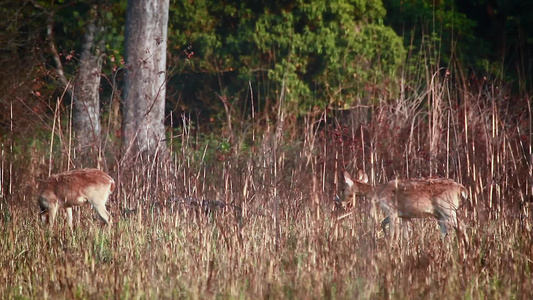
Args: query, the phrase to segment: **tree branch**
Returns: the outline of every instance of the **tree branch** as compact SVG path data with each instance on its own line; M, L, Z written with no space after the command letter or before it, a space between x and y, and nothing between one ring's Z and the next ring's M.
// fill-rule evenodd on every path
M53 22L54 12L50 12L47 22L47 38L49 46L56 64L56 68L55 70L57 74L60 81L69 92L71 94L69 83L64 73L64 69L62 64L60 58L59 54L55 45L55 41L53 33Z

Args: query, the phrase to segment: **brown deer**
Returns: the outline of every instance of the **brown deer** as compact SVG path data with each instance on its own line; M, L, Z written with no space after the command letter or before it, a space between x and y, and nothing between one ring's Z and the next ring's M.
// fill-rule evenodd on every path
M351 203L355 203L355 196L364 196L370 198L374 204L378 203L387 216L382 220L381 225L384 232L388 224L390 233L394 238L394 233L398 218L405 219L435 217L438 221L442 235L446 236L450 225L461 233L462 222L457 219L457 210L461 203L461 197L467 198L467 190L460 184L450 179L437 178L425 179L415 179L393 180L385 184L381 184L374 187L368 183L368 177L366 173L359 169L357 178L355 181L345 170L344 175L346 185L341 203L342 207L346 209ZM462 234L465 238L465 242L468 243L466 235Z
M38 203L41 210L41 217L44 222L49 221L50 227L52 227L59 207L64 207L67 211L67 223L72 230L72 206L80 206L88 202L92 205L103 221L108 225L112 222L110 213L106 210L105 205L110 195L113 191L115 187L115 182L109 175L102 171L97 169L79 169L66 172L51 176L45 183L43 188L38 198Z

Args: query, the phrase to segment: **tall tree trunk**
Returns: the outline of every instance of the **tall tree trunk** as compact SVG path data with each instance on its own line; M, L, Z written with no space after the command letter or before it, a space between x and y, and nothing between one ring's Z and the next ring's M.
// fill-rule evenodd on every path
M128 0L125 34L125 57L126 65L123 114L123 136L124 154L126 158L132 155L143 154L153 155L159 151L166 149L164 141L164 111L165 103L167 30L169 7L169 0Z
M81 61L74 87L73 100L73 127L79 151L79 155L85 163L89 157L95 157L94 154L99 153L101 124L100 123L100 105L99 92L103 57L100 49L98 49L96 38L101 36L103 29L101 25L97 25L95 8L91 13L90 21L86 27L84 42L82 46ZM94 151L91 156L92 149Z
M81 61L73 87L65 74L59 53L56 48L53 30L55 11L46 11L49 15L47 23L47 34L49 46L57 66L55 70L58 76L59 80L71 97L73 108L73 127L75 139L75 143L78 149L78 160L85 164L95 165L87 159L93 157L100 159L99 155L95 157L91 155L91 149L96 149L95 153L99 153L100 139L100 109L99 92L103 55L101 51L96 45L103 44L102 35L104 28L102 24L98 19L97 13L98 7L94 6L89 12L80 61ZM37 8L45 10L42 6L35 4Z

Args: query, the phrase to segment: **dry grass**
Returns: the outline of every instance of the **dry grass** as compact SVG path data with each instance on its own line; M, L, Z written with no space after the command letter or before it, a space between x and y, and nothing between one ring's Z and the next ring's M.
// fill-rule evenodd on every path
M173 158L167 161L147 160L118 164L111 158L107 160L107 170L117 182L117 189L110 199L110 210L116 221L111 228L102 227L91 209L84 207L75 214L75 229L71 233L66 225L64 213L60 214L55 228L50 230L40 223L35 199L37 178L47 178L49 148L14 139L2 142L1 176L0 299L34 298L69 299L219 298L226 299L288 298L303 299L326 298L348 299L417 298L438 299L447 298L532 299L533 248L529 202L531 198L531 114L527 107L511 108L496 95L485 92L475 96L447 95L440 89L441 101L415 107L406 105L421 99L403 99L374 106L356 108L346 117L339 117L342 127L323 119L305 119L303 128L293 128L299 138L284 137L263 129L252 150L236 148L230 153L190 134L190 128L184 128L184 136L172 148ZM470 245L465 245L453 235L441 240L435 220L419 220L412 223L413 239L392 245L380 231L379 222L373 218L371 204L362 198L351 215L338 221L332 212L334 195L341 189L339 177L343 169L353 170L364 167L373 180L382 182L393 177L446 176L463 183L471 193L470 202L459 212L466 224ZM188 196L225 202L242 208L242 221L231 206L206 214L175 200ZM53 168L66 165L63 156L57 151ZM461 105L449 99L462 98Z

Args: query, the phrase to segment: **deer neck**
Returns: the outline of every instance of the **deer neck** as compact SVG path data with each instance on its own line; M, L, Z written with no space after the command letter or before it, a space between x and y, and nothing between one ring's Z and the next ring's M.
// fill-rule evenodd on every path
M358 190L360 195L367 197L371 197L374 193L375 189L372 185L368 183L358 182Z

